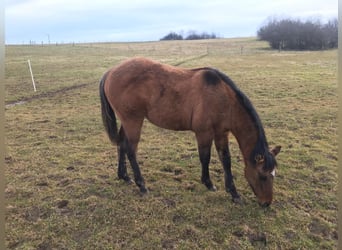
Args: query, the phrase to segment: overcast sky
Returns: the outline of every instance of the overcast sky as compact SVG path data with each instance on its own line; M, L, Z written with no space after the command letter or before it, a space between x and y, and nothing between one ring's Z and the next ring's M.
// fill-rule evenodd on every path
M320 18L323 22L327 20L338 16L338 0L139 0L17 0L6 0L5 19L5 40L7 44L20 43L27 43L31 41L48 43L49 39L51 43L72 42L139 41L157 41L171 31L182 32L186 35L189 30L200 32L214 33L222 37L238 37L255 36L258 29L264 24L266 19L271 16L298 18Z

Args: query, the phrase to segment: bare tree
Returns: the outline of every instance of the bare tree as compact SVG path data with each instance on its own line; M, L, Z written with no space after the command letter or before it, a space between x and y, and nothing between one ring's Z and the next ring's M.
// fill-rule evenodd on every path
M185 38L180 34L174 33L176 32L171 32L167 35L160 39L161 40L183 40L183 39L187 40L191 40L208 39L215 39L219 37L216 34L212 33L210 34L206 32L202 32L201 34L193 30L190 30Z
M174 32L171 32L165 36L159 40L162 40L160 41L165 40L183 40L183 39L182 35L180 35Z
M331 20L327 24L323 25L320 20L312 20L304 22L299 20L287 19L280 20L274 19L269 19L269 22L258 30L257 34L260 40L268 41L271 47L275 49L300 50L315 50L331 48L336 48L337 46L338 23L337 19Z

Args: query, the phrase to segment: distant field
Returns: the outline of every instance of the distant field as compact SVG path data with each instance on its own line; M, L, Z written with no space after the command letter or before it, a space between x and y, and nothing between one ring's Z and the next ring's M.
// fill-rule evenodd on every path
M6 46L5 116L6 120L6 244L9 249L337 249L337 51L295 52L269 50L267 44L251 38L137 43L116 43L37 46ZM262 120L270 146L282 145L282 151L278 157L278 168L274 186L274 202L270 208L264 209L259 206L243 175L243 163L236 141L231 139L232 168L237 188L245 203L241 205L233 204L224 189L223 171L214 149L210 167L212 179L218 188L218 192L209 192L200 182L200 167L194 135L190 132L177 132L160 129L145 121L137 158L150 193L141 198L135 185L127 185L116 178L116 148L111 145L102 125L98 92L98 81L107 69L132 56L144 56L166 63L188 68L208 66L215 67L226 73L252 101ZM27 62L30 58L38 92L33 91Z

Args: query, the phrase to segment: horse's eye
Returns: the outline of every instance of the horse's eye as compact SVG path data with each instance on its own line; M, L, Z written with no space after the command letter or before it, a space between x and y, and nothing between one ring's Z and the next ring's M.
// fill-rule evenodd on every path
M267 176L261 175L259 175L259 179L262 181L266 181L267 180Z

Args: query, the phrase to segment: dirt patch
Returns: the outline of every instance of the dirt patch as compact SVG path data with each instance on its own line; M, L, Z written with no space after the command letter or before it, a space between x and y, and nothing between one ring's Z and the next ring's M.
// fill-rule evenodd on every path
M71 90L82 88L94 83L83 83L85 84L73 85L75 86L66 87L56 90L42 93L37 95L32 96L23 98L21 100L9 101L5 102L5 107L8 108L18 105L21 105L34 100L45 98L52 97L58 94L62 94L67 92Z
M233 235L237 237L238 238L242 238L244 237L248 239L251 244L255 247L257 246L262 247L262 248L267 246L267 237L265 232L259 232L255 231L247 226L248 225L244 225L243 227L233 232Z
M324 223L318 219L316 218L315 217L309 225L308 228L311 233L316 235L320 235L324 237L328 237L329 235L329 231L330 231L328 226Z

